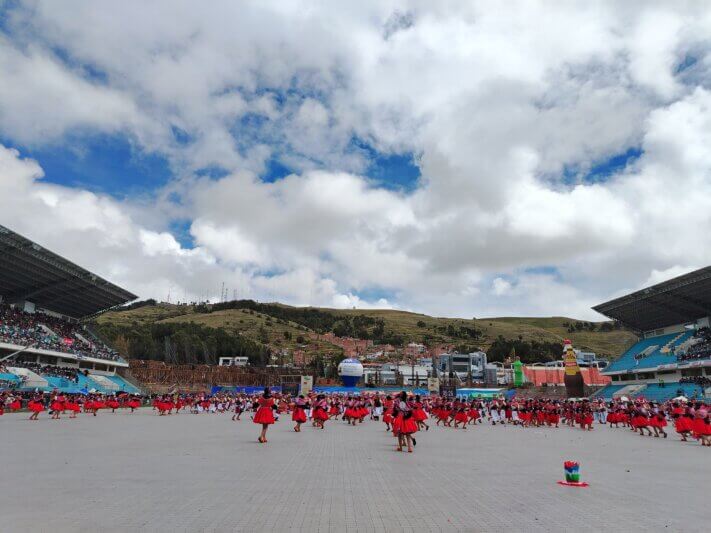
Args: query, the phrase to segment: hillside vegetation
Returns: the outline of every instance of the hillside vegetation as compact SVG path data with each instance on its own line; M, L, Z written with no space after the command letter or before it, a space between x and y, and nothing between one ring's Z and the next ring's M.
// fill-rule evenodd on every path
M633 333L610 322L584 322L564 317L532 318L507 317L475 319L438 318L416 313L393 310L366 310L293 307L275 303L258 303L248 299L209 305L177 305L147 301L101 315L94 324L96 331L129 357L191 363L215 363L219 356L243 355L249 357L253 364L287 363L295 349L304 350L307 354L334 357L343 356L340 348L327 342L313 340L310 334L331 332L338 336L347 336L372 340L377 344L390 344L399 348L412 341L428 345L451 344L461 351L481 349L488 353L490 360L502 360L514 349L524 362L559 358L563 339L570 338L576 348L593 351L601 356L615 358L636 340Z

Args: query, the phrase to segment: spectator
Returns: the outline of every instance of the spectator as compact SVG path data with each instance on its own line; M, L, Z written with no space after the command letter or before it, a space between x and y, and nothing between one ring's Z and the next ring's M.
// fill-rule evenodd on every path
M13 306L0 303L0 340L22 346L29 346L87 357L91 357L116 361L120 359L119 355L113 350L101 343L87 341L82 334L82 327L60 318L41 313L27 313Z

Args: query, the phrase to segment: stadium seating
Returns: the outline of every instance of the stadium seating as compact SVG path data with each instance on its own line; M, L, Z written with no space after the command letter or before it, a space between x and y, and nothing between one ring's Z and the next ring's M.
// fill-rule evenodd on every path
M79 387L80 389L88 391L94 390L98 392L105 393L112 392L114 391L109 391L103 388L99 382L94 380L91 376L87 376L82 373L78 373Z
M711 358L711 332L707 326L706 328L702 328L695 333L693 339L689 339L679 351L678 360L682 362L692 361Z
M598 399L611 400L614 393L625 387L625 385L609 384L594 393L591 397L593 399Z
M693 335L693 331L689 331L681 333L674 333L640 340L623 354L620 358L609 365L604 371L609 372L657 368L657 366L666 364L677 363L677 358L674 353L677 347L690 339Z
M118 390L132 394L139 394L142 392L136 387L130 383L120 376L116 375L112 376L107 376L107 378L114 382L118 386Z
M84 331L81 326L68 322L56 317L40 313L27 313L15 307L0 303L0 341L20 346L26 346L31 345L38 348L65 353L70 353L81 356L116 361L121 361L120 357L116 352L97 340L90 341L80 332Z
M89 378L98 384L103 390L111 392L115 392L119 391L119 387L114 381L103 375L94 374L90 374Z
M0 375L0 382L5 382L14 384L19 382L20 378L14 374L7 372L1 372Z
M76 382L62 377L43 375L41 375L47 382L46 390L53 390L55 389L61 392L68 393L76 393L80 392L80 388Z
M702 388L697 385L689 384L669 383L664 386L657 384L649 384L635 394L635 398L643 398L649 400L663 402L680 395L680 394L689 398L704 398L704 392Z
M48 385L48 381L38 374L26 368L16 367L7 367L8 371L18 377L22 383L21 388L26 389L34 389L36 388L44 390Z

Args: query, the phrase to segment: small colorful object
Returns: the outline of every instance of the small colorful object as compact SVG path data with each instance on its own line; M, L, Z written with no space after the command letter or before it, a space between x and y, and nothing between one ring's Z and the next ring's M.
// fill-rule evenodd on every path
M558 484L568 486L585 487L589 486L588 483L580 481L580 466L578 462L572 461L565 461L564 464L565 481L558 481Z

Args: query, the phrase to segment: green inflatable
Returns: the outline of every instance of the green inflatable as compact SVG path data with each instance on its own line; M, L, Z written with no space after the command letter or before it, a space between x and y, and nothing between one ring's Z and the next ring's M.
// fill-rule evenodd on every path
M520 387L523 385L524 381L523 365L520 360L517 359L512 365L513 369L513 378L515 387Z

